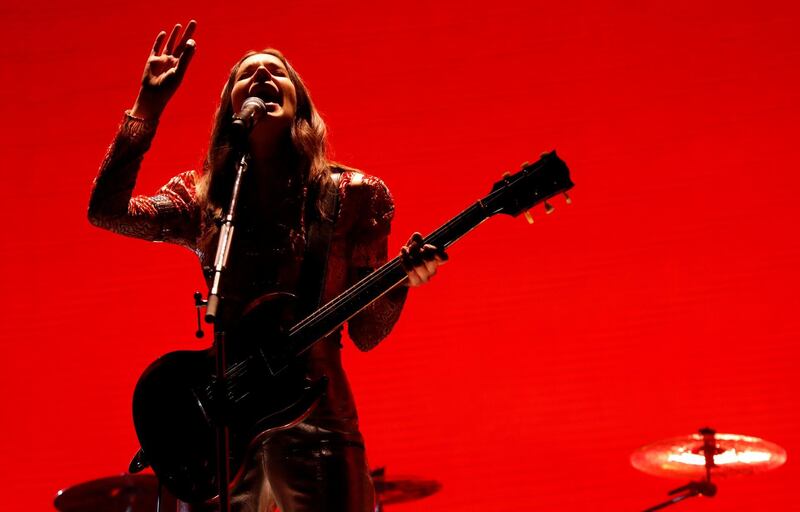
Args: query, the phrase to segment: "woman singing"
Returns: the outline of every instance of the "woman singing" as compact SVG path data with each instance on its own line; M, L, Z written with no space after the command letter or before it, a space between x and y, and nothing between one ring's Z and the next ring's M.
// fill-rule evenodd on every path
M234 329L239 318L253 301L275 291L318 297L308 304L325 303L387 260L387 242L394 205L382 180L326 160L325 124L315 109L304 83L280 52L269 50L248 53L234 65L222 93L202 174L190 171L175 176L153 196L131 196L140 164L153 139L160 116L183 79L196 48L192 35L197 23L190 21L184 30L177 24L168 36L164 31L157 36L144 71L141 88L133 108L127 111L96 177L89 205L89 219L95 226L151 241L169 241L195 251L208 278L218 240L220 221L230 199L237 155L233 147L232 119L248 97L259 97L267 106L265 115L251 130L246 143L250 159L237 210L236 233L224 278L224 301L218 321L227 329ZM328 377L326 393L320 402L299 425L270 436L245 463L243 476L232 494L232 510L263 512L272 498L283 512L308 511L372 511L375 501L354 401L341 361L341 328L314 345L299 360L309 378ZM389 333L399 316L409 287L427 282L447 256L415 234L400 251L408 279L348 321L348 334L360 350L372 349ZM328 222L331 227L323 269L304 264L317 231ZM309 275L321 276L309 288Z

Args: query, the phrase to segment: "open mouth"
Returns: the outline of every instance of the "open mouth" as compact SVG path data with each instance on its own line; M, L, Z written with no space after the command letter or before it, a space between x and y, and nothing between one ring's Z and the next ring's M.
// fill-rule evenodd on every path
M282 104L282 98L280 93L276 86L270 83L256 83L251 86L248 92L249 96L254 96L260 98L266 103L274 103L280 105Z

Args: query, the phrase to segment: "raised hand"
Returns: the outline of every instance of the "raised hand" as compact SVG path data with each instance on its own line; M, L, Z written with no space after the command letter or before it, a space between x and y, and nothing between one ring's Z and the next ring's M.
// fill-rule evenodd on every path
M423 244L423 237L417 232L412 235L407 244L402 247L400 253L401 263L408 277L408 286L412 287L416 287L428 282L436 273L439 266L445 263L448 259L447 254L442 250L430 244Z
M144 69L140 91L131 113L135 116L153 120L158 119L168 102L179 86L195 51L196 43L191 37L196 27L196 20L190 20L181 34L182 26L177 23L167 38L166 31L161 31L157 36Z

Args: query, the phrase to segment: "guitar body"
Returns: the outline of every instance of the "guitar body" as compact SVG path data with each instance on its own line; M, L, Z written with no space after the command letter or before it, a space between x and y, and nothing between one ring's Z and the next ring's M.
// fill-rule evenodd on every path
M312 383L307 379L302 365L295 363L275 376L270 372L260 347L245 348L238 342L229 353L225 400L219 400L214 349L171 352L159 358L144 371L135 388L133 400L134 423L144 457L164 486L181 501L193 503L209 500L218 494L217 473L216 426L223 423L229 427L231 487L241 478L242 464L249 452L276 431L296 425L308 415L324 393L327 383L324 378ZM238 332L235 341L242 342L242 336L258 318L276 318L269 311L272 307L263 305L240 323L246 327ZM266 345L279 344L284 340L279 329L267 329L273 336L259 335Z

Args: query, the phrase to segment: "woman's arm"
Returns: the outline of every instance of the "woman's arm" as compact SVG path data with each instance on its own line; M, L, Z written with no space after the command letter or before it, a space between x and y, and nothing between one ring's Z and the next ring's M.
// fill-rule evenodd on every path
M436 272L437 267L447 259L447 255L430 245L423 245L421 235L416 232L401 250L401 258L408 277L407 281L384 295L348 321L348 334L360 350L367 351L378 345L390 332L398 320L407 297L409 287L418 286L427 282ZM346 209L359 208L359 221L354 223L349 282L353 284L388 261L388 237L394 210L393 200L386 186L380 179L364 175L355 186L350 186L351 191L343 199L351 204L344 204L342 213L348 215Z
M143 74L142 86L133 109L127 112L101 166L90 196L88 216L93 225L125 235L151 240L166 240L188 245L194 244L196 223L195 185L196 177L193 173L185 173L174 178L155 195L151 197L132 195L141 162L154 137L159 118L169 100L179 85L194 51L194 41L190 38L196 24L191 20L179 42L180 25L176 25L165 45L166 32L158 34Z
M153 196L132 196L140 164L155 134L155 123L137 119L127 113L103 161L93 186L89 202L88 219L93 225L120 234L152 241L167 241L193 248L196 242L199 219L195 197L196 175L192 170L174 177Z

